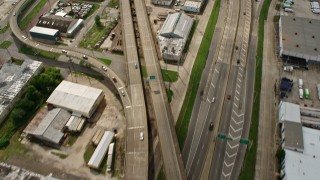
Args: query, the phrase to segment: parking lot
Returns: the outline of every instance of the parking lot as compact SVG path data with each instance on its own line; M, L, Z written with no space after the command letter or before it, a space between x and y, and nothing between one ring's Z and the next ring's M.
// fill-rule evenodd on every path
M284 98L284 100L290 102L302 105L303 106L313 107L317 107L320 108L320 103L316 86L316 84L320 84L319 73L320 75L320 65L309 65L309 70L301 69L294 69L293 72L285 72L280 66L280 77L286 77L293 80L293 84L292 91L288 94L288 98ZM305 97L303 100L299 99L299 95L298 90L299 90L298 85L298 80L300 77L303 81L303 89L304 89L308 88L310 93L310 97L309 99L305 99ZM279 79L278 83L281 80Z
M288 12L284 12L283 8L281 8L281 13L285 15L290 15L294 16L303 17L307 18L316 19L320 20L320 14L316 14L312 13L311 9L310 0L295 0L293 6L292 4L293 13Z

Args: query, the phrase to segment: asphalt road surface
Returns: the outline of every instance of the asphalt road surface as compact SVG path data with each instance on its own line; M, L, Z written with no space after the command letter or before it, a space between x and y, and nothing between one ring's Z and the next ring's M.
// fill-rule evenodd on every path
M130 3L129 1L121 1L120 3L122 19L122 29L125 48L125 56L127 60L127 66L129 82L128 92L130 93L131 97L131 103L132 105L131 110L129 115L132 116L131 121L127 121L127 141L126 160L125 179L145 180L148 179L148 137L147 118L145 102L143 90L142 79L140 73L139 60L138 58L136 42L131 12ZM143 140L140 140L140 135L141 131L144 135Z
M141 41L142 49L148 75L151 76L155 76L155 78L150 79L148 84L150 89L154 113L156 121L158 133L159 138L166 177L168 179L173 179L177 180L182 179L186 179L186 176L183 165L179 147L173 121L173 117L168 101L160 69L160 65L158 60L152 33L150 25L149 20L144 2L140 0L134 0L135 7Z

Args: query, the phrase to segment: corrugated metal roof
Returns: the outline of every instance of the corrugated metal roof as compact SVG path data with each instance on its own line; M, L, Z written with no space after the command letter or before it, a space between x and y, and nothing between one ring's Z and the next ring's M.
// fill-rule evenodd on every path
M110 131L105 131L105 132L100 142L94 152L88 163L88 167L89 166L93 168L99 168L100 164L107 152L108 147L111 142L112 142L114 135L114 133Z
M191 28L193 23L193 19L185 14L183 13L176 13L172 14L169 14L162 27L160 31L160 35L169 38L182 38L186 39L189 34Z
M29 32L32 33L30 32L44 34L53 36L57 34L57 33L60 31L56 29L46 28L37 26L33 26L35 27L31 28Z
M99 89L87 86L74 83L67 81L63 80L57 87L50 96L46 102L54 105L58 107L62 107L76 112L82 113L83 115L88 114L90 114L91 109L93 108L94 104L102 93L103 93L101 89Z

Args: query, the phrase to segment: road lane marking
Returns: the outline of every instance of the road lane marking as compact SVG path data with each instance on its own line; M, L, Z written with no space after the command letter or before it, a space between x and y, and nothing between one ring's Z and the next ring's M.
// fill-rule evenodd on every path
M230 148L233 149L238 146L240 145L238 144L237 144L233 146L231 146L229 142L227 143Z
M229 127L234 131L232 132L237 132L241 130L243 129L241 127L237 129L234 129L232 125Z
M234 105L234 107L235 105L237 109L238 107L238 106L235 102Z
M143 126L134 126L136 127L132 127L126 128L130 130L137 129L141 129L145 127Z
M239 100L239 99L236 95L235 97L238 102Z
M238 90L235 91L237 92L235 93L240 94Z
M131 106L127 106L124 108L131 108Z
M239 78L237 78L238 82L239 80L241 84L241 79Z
M232 166L234 163L228 164L224 161L224 165L228 167Z

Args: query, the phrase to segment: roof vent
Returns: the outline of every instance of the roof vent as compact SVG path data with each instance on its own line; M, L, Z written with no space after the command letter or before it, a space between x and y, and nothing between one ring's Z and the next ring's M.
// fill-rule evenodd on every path
M314 48L315 51L317 51L317 48Z
M310 24L313 22L309 21Z
M296 35L299 33L295 32L295 36Z
M299 47L298 43L296 46L297 47Z
M313 38L315 38L314 34L312 37Z
M294 21L297 19L293 18L293 22Z

